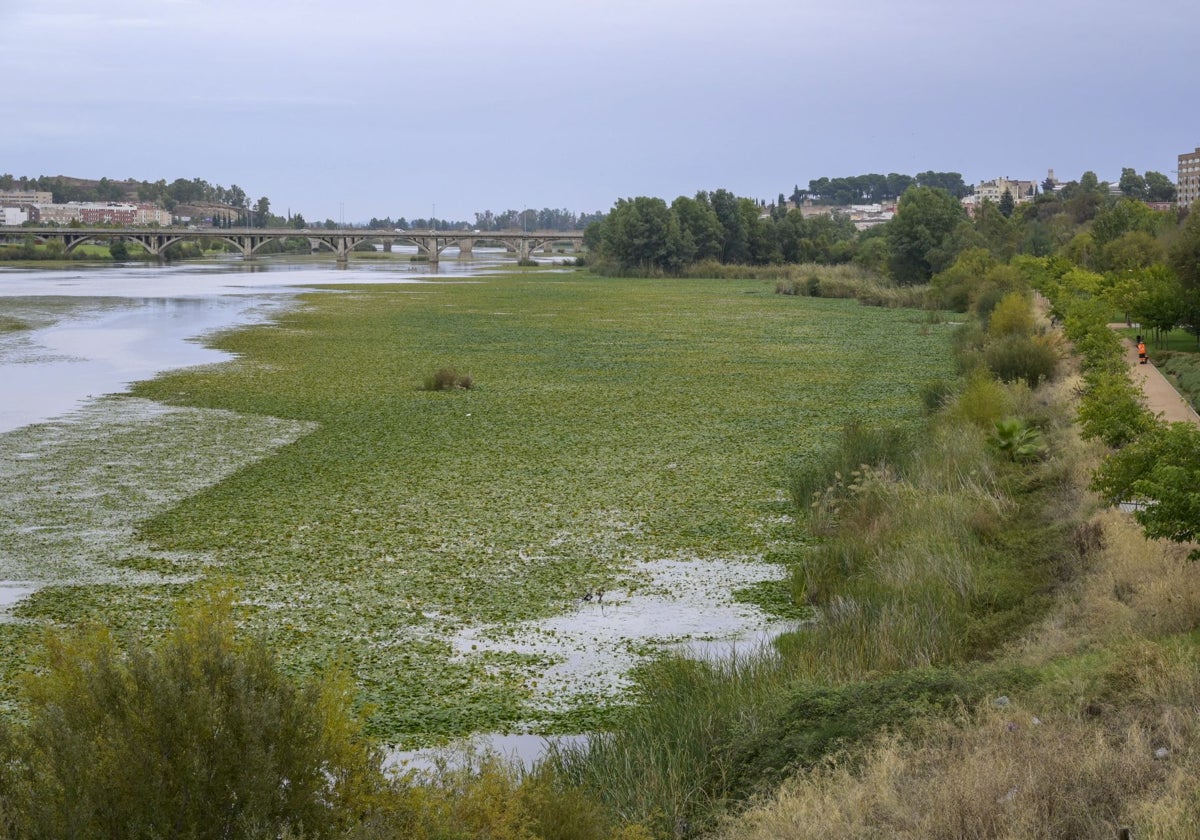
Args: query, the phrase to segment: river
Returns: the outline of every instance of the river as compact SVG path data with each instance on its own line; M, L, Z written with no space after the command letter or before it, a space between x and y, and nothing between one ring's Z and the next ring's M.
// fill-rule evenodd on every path
M512 264L502 249L476 248L474 259L447 259L437 265L406 261L404 248L396 247L397 259L352 261L345 270L328 261L268 259L247 263L234 259L170 265L130 264L33 269L0 267L0 316L27 325L28 329L4 330L0 321L0 433L65 415L101 395L123 391L130 384L168 370L224 360L225 354L203 347L200 340L210 333L262 321L292 301L299 292L329 284L391 284L468 277Z

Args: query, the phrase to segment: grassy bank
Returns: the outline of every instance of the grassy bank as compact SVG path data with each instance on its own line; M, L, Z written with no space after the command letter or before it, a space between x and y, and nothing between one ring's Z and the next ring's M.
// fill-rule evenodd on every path
M546 728L587 729L597 724L597 696L549 696L537 682L553 655L502 647L514 625L577 609L583 593L603 588L616 603L649 585L639 561L758 561L773 551L788 529L787 475L848 420L865 415L909 424L919 415L918 385L949 373L948 329L912 312L866 308L847 300L805 300L779 295L764 281L637 281L548 274L392 287L364 287L313 295L273 324L222 336L216 345L238 355L236 362L169 375L135 388L135 395L170 404L314 424L316 429L138 525L143 570L174 581L169 585L48 586L18 608L21 620L72 622L94 619L129 634L165 627L170 599L220 575L240 592L239 622L265 637L293 671L310 672L337 658L353 672L374 733L390 740L501 729L536 715ZM471 374L472 389L430 393L424 379L444 365ZM27 630L18 624L0 629L20 650ZM479 651L455 642L466 630L480 640Z

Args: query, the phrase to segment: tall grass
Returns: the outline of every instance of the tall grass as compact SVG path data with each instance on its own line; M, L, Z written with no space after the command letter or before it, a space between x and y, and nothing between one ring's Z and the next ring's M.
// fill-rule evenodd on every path
M793 599L816 607L819 620L777 641L770 655L718 667L679 660L665 661L641 677L642 702L613 732L555 757L557 773L593 792L621 817L646 819L660 830L683 835L710 822L735 792L743 793L780 773L780 766L744 761L747 749L772 731L808 732L814 724L785 702L806 684L835 692L937 666L952 666L994 651L1044 612L1047 592L1065 571L1054 557L1067 550L1068 533L1044 518L1047 512L1070 519L1081 515L1063 463L1053 455L1026 463L1012 462L987 443L986 423L999 403L1006 414L1018 407L1048 416L1065 411L1061 405L1037 402L1023 383L1001 384L982 371L919 431L848 423L836 443L796 468L790 486L798 520L815 543L800 552L791 577ZM1053 447L1059 444L1070 425L1038 419ZM777 761L803 766L823 757L780 750Z
M761 655L735 656L717 663L695 661L673 655L648 666L640 676L640 700L615 730L593 737L586 745L562 745L547 759L557 776L568 784L594 793L620 821L646 820L663 832L687 835L718 808L733 781L732 745L753 737L773 719L769 711L779 706L792 679L792 671L777 654L764 650Z

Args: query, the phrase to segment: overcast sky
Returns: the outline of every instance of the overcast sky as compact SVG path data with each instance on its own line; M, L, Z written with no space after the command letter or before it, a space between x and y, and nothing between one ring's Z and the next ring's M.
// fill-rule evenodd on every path
M475 211L551 207L583 212L609 209L618 197L688 195L722 187L745 197L770 199L812 179L877 172L959 171L969 183L998 176L1042 180L1050 167L1065 181L1093 169L1102 180L1117 180L1123 165L1175 177L1176 156L1200 146L1200 11L1192 0L530 0L518 2L375 0L0 0L0 73L5 99L0 126L0 173L153 179L198 178L270 198L273 211L355 222L378 216L472 219Z

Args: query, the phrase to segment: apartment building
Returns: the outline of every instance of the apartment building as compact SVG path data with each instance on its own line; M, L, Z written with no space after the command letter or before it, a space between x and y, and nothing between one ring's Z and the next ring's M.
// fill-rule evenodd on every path
M54 200L51 192L37 191L0 191L0 206L20 206L38 203L50 203Z
M72 223L95 224L111 224L127 226L144 226L154 224L162 226L169 226L172 220L169 212L150 204L134 204L115 202L72 202L65 204L57 204L49 203L33 205L36 215L36 220L44 224L67 225Z
M1178 155L1177 184L1177 192L1176 201L1179 206L1188 207L1200 198L1200 146L1193 152Z

